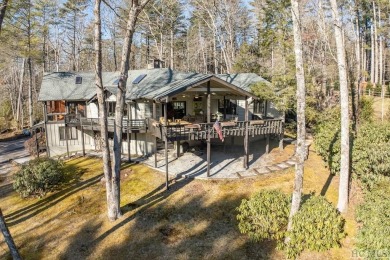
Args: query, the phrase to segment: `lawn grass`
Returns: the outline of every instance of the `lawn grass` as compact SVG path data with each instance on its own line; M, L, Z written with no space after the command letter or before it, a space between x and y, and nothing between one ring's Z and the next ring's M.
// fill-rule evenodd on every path
M374 116L375 120L381 121L382 113L382 98L380 97L375 97L373 98L374 102L373 106L374 110ZM390 110L390 98L385 98L383 103L385 120L386 120L386 114L387 116Z
M67 171L75 174L75 179L60 191L49 194L45 198L23 200L13 191L1 195L0 204L16 243L25 259L204 259L285 259L283 252L275 251L273 243L254 243L238 232L236 217L236 209L241 200L262 189L279 189L291 194L294 175L294 168L251 179L228 181L213 181L185 179L173 180L169 191L164 191L164 177L161 173L154 171L143 165L124 165L122 185L121 202L123 217L114 222L108 222L105 212L105 186L100 181L102 174L101 160L96 158L77 158L67 162ZM305 168L304 193L314 192L323 195L334 204L337 200L338 178L330 176L320 157L311 151ZM350 258L353 245L353 237L356 231L356 224L353 219L354 202L345 217L347 237L343 242L343 247L320 253L304 252L299 259L341 259ZM10 258L6 244L0 238L0 259Z

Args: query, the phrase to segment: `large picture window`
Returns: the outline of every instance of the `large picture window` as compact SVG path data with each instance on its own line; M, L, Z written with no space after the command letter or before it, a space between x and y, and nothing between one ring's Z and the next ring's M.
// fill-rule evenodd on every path
M176 119L182 119L186 114L186 102L184 101L172 101L174 102L169 102L167 105L167 118L171 119L175 118ZM163 116L165 112L164 109L164 105L163 107Z
M218 106L218 112L225 114L225 110L226 112L226 114L233 115L237 114L237 101L232 99L226 99L224 100L218 100L219 105Z
M59 130L60 140L67 140L66 131L67 128L68 140L76 140L78 139L77 132L77 128L75 127L67 127L69 128L63 127L59 127Z

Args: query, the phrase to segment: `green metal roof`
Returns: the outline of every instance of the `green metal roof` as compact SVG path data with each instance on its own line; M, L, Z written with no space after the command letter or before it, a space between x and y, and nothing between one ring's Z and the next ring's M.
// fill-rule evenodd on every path
M253 73L227 74L215 75L211 74L191 73L178 72L165 68L163 69L155 69L135 70L129 71L127 86L126 99L138 99L142 98L151 99L156 99L174 94L179 93L205 80L215 77L221 79L234 86L239 88L244 91L250 93L250 86L255 83L261 81L266 81L261 77ZM38 99L39 101L62 100L88 100L96 95L96 89L94 79L94 73L53 72L44 75L41 88ZM119 72L103 72L103 84L106 89L113 94L117 94L117 81L119 78ZM135 79L142 74L147 75L137 84L131 84ZM76 84L76 76L82 76L82 84Z

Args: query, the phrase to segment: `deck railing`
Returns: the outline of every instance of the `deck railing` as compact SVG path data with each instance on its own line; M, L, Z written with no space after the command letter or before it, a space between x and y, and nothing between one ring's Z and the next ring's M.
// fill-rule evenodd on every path
M85 118L80 116L80 115L69 114L65 116L65 124L69 126L78 126L93 130L99 130L100 126L99 118ZM126 132L128 128L130 132L135 131L146 131L147 127L146 120L144 119L135 119L129 120L125 118L122 121L123 131ZM109 131L110 129L112 130L115 124L115 119L112 118L108 118L107 120Z
M218 133L214 127L214 123L210 123L178 124L164 125L153 119L148 119L148 131L152 134L161 139L170 141L191 140L206 140L209 133L211 138L218 138ZM265 120L256 120L232 122L220 122L220 126L223 137L234 136L245 136L247 131L249 136L253 136L267 134L279 135L283 133L283 119L267 119Z

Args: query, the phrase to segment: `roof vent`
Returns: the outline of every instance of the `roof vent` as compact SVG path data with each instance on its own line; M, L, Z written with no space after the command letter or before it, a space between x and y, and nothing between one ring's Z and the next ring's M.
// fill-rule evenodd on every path
M138 76L136 77L138 78L134 79L132 83L134 84L138 84L148 75L146 74L142 74Z
M76 76L76 80L75 83L78 84L82 84L82 77L80 76Z

